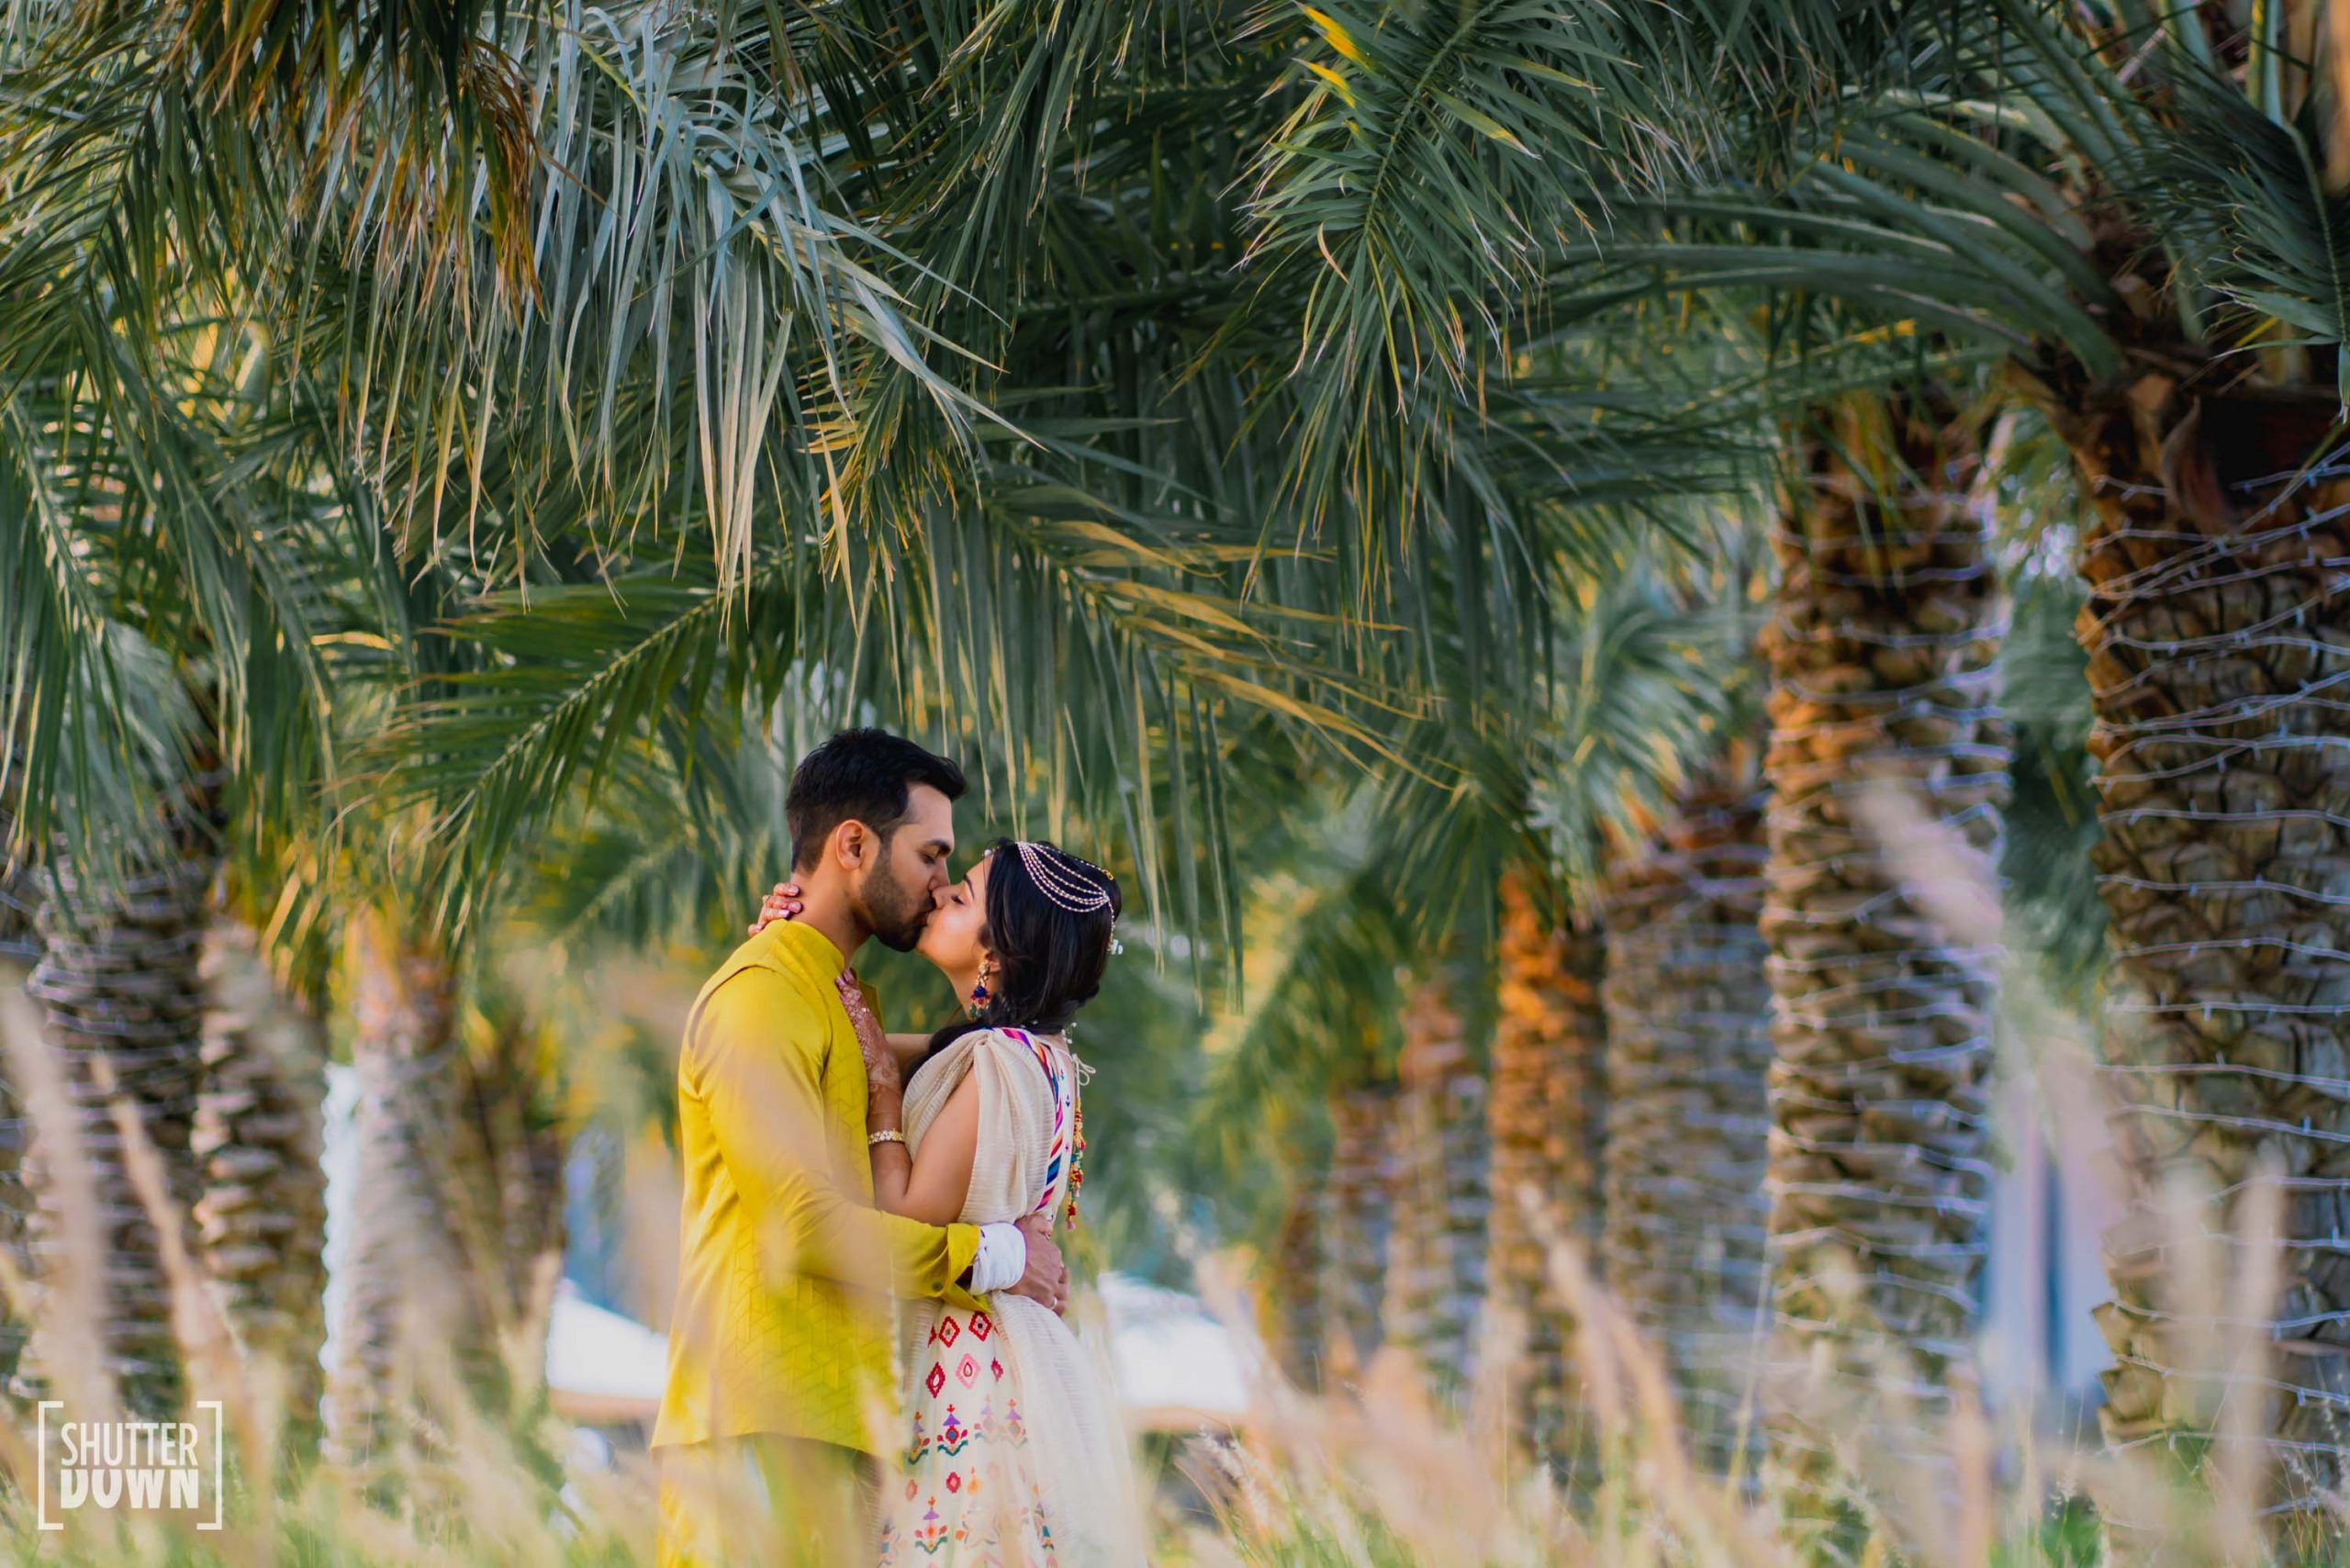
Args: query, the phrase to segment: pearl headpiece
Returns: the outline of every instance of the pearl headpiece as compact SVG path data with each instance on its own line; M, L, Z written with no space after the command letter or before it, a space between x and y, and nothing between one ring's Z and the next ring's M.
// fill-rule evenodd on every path
M1058 848L1031 841L1015 841L1015 846L1032 882L1056 905L1072 913L1091 913L1112 906L1112 877L1102 868ZM1123 950L1114 935L1114 914L1110 951L1114 954ZM1080 867L1093 874L1094 880L1073 873L1069 867Z

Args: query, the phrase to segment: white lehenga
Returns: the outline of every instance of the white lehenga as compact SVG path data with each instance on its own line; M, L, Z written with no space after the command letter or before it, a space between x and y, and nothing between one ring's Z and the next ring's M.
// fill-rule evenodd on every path
M901 1363L909 1438L900 1475L884 1484L881 1562L889 1568L1141 1568L1146 1561L1127 1444L1104 1362L1051 1311L1024 1298L999 1292L976 1314L920 1301L901 1314ZM1076 1134L1077 1070L1064 1046L1021 1030L981 1030L961 1036L915 1073L905 1092L905 1134L917 1154L924 1133L967 1075L979 1081L979 1117L972 1182L960 1218L979 1225L1058 1210L1068 1191Z

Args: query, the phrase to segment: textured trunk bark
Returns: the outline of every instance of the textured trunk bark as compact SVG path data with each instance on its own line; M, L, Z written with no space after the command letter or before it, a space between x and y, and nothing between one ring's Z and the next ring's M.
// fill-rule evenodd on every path
M2117 1357L2099 1418L2116 1446L2164 1445L2190 1462L2220 1442L2220 1404L2233 1384L2236 1439L2256 1444L2269 1506L2290 1518L2344 1482L2342 1421L2350 1406L2350 535L2339 454L2313 478L2290 481L2326 440L2333 399L2280 394L2193 397L2167 375L2149 375L2122 397L2080 398L2056 410L2095 510L2078 562L2091 593L2077 627L2089 655L2102 835L2094 858L2111 927L2104 1048L2118 1151L2131 1179L2127 1216L2106 1239L2114 1300L2098 1316ZM2250 1217L2267 1174L2281 1203L2277 1235L2258 1235ZM2166 1187L2188 1206L2165 1215ZM2251 1300L2264 1270L2275 1290Z
M1718 1471L1730 1468L1751 1425L1746 1413L1768 1295L1764 1283L1772 1012L1766 946L1759 929L1764 886L1763 798L1750 760L1691 789L1655 838L1615 860L1606 890L1607 1079L1605 1262L1607 1285L1664 1358L1696 1456Z
M0 1248L21 1277L29 1277L30 1264L27 1250L28 1225L33 1201L26 1185L23 1158L28 1131L23 1106L13 1080L9 1052L0 1048ZM39 958L39 944L34 918L36 895L31 875L0 868L0 992L18 991ZM17 1371L30 1327L9 1303L0 1300L0 1387L6 1387ZM0 860L6 857L7 819L0 814Z
M1443 980L1424 981L1405 1007L1398 1070L1402 1088L1393 1219L1382 1316L1387 1346L1409 1360L1432 1397L1449 1400L1464 1386L1478 1305L1483 1293L1483 1256L1488 1211L1483 1155L1485 1084L1471 1056Z
M1769 1163L1775 1368L1829 1380L1806 1393L1844 1399L1897 1387L1930 1412L1945 1401L1947 1379L1967 1364L1977 1308L1989 1185L1987 1102L1998 962L1994 934L1954 930L1930 884L1984 879L1999 838L2011 746L1998 704L1998 659L2007 608L1988 549L1986 510L1970 497L1981 459L1953 414L1930 388L1886 401L1855 400L1807 453L1774 543L1780 571L1775 616L1762 639L1771 668L1767 892L1762 924L1774 1002ZM1794 1407L1781 1407L1771 1443L1776 1482L1799 1517L1820 1506L1830 1462L1824 1431Z
M18 984L38 960L39 941L34 920L35 891L30 875L5 868L6 831L0 831L0 974L9 985ZM0 830L6 828L5 815L0 815Z
M1322 1198L1325 1249L1322 1295L1328 1308L1321 1361L1325 1387L1359 1383L1382 1339L1381 1308L1387 1252L1391 1238L1395 1176L1393 1153L1398 1125L1398 1095L1393 1084L1358 1083L1334 1091L1329 1103L1333 1142L1328 1185Z
M1521 874L1503 881L1497 1025L1493 1047L1489 1130L1492 1167L1486 1275L1489 1283L1487 1344L1512 1348L1512 1365L1487 1369L1486 1377L1504 1391L1510 1435L1521 1452L1540 1461L1563 1461L1573 1436L1567 1310L1550 1267L1550 1247L1563 1242L1590 1250L1597 1242L1601 1222L1600 1153L1604 1111L1602 1083L1604 1032L1596 993L1601 946L1597 934L1561 930L1546 916Z
M1325 1264L1318 1199L1302 1172L1293 1178L1269 1256L1259 1274L1259 1316L1266 1345L1283 1375L1297 1388L1311 1391L1321 1385L1326 1305L1321 1295Z
M321 1434L319 1406L323 1383L325 1173L322 1162L326 1053L323 1029L308 1010L282 995L260 953L257 935L241 923L215 919L202 961L207 1004L192 1148L203 1186L195 1211L202 1255L248 1358L270 1366L285 1398L282 1446L290 1460L314 1455Z
M463 1198L452 1181L459 1126L459 1048L454 1037L456 997L449 967L434 948L403 936L391 918L371 912L353 920L348 945L353 1032L351 1055L362 1086L353 1126L357 1159L345 1297L326 1408L330 1458L386 1489L406 1475L437 1489L433 1472L449 1457L437 1444L458 1401L474 1396L502 1409L499 1366L490 1329L494 1318L461 1242Z
M130 867L117 890L82 881L70 867L51 866L39 876L41 955L24 989L44 1010L44 1036L93 1188L100 1235L77 1234L59 1127L32 1127L23 1171L32 1202L26 1246L35 1281L34 1330L23 1361L28 1386L47 1386L93 1372L114 1383L127 1409L153 1418L176 1414L185 1391L165 1262L164 1236L141 1203L109 1103L127 1103L161 1163L170 1223L192 1249L186 1217L201 1188L189 1145L201 1058L203 991L199 969L207 896L218 868L219 816L208 781L175 807L168 834L172 857ZM73 1366L93 1337L91 1321L62 1322L52 1314L95 1312L95 1368Z
M518 1021L509 1020L494 1032L487 1048L461 1055L460 1114L453 1152L461 1238L479 1300L486 1303L516 1396L536 1387L543 1369L545 1336L565 1243L563 1167L568 1139L548 1095L548 1064L539 1058L539 1036Z

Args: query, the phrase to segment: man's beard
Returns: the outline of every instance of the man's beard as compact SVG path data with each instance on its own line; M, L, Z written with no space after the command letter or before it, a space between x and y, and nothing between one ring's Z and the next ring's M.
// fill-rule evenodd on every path
M867 878L859 892L865 922L875 938L892 950L906 952L915 949L934 909L933 902L926 894L904 888L885 868L878 868Z

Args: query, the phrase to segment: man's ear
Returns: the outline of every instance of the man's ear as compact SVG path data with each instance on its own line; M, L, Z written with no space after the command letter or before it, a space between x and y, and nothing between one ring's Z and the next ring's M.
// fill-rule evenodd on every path
M850 870L862 869L873 849L874 836L866 823L850 818L834 829L831 843L833 856L843 868Z

